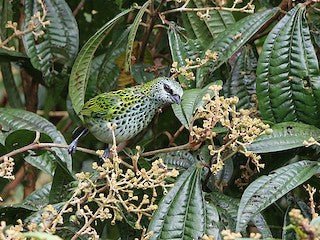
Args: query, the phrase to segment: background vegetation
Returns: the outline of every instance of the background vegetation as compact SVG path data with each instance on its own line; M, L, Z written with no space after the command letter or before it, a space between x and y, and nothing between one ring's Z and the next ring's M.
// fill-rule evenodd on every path
M178 0L118 1L12 0L0 0L0 68L1 72L0 97L0 186L1 196L0 219L0 239L243 239L320 239L318 211L319 168L320 102L320 4L315 0L298 1L284 0L238 0L230 1ZM70 157L66 149L72 140L72 132L81 122L80 111L85 101L100 93L144 83L158 76L172 76L178 79L184 89L182 103L165 109L156 116L148 128L127 143L123 151L117 153L114 141L111 159L101 159L99 150L105 146L89 134L81 142L77 152ZM138 161L139 169L133 169L134 161Z

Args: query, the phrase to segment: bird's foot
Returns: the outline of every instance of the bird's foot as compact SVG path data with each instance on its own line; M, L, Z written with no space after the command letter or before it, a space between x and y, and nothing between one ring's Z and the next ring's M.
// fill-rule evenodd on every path
M76 151L77 146L78 142L78 139L74 139L71 143L68 148L68 153L71 154L75 153Z
M75 129L73 134L76 135L76 136L71 143L68 148L68 153L71 154L75 153L76 151L77 146L79 139L83 136L87 135L88 131L88 129L87 128L79 127Z
M108 146L107 149L106 147L101 157L104 159L108 158L109 156L110 158L110 151Z
M99 157L103 159L109 158L110 156L110 151L108 147L104 150L97 150L96 152Z

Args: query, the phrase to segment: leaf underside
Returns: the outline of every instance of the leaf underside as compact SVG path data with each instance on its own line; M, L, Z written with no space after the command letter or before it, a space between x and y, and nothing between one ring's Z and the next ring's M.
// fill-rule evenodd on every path
M319 166L317 162L309 161L301 161L282 167L278 169L266 176L262 176L253 182L247 187L242 196L239 207L237 219L237 225L236 230L241 232L245 228L248 222L257 214L276 201L290 191L303 183L313 176L319 170Z

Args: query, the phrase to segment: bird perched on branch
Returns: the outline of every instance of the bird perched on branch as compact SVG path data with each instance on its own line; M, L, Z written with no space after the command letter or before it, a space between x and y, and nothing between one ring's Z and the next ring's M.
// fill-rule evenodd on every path
M86 134L88 130L99 140L110 145L113 141L112 132L110 128L110 124L116 125L114 132L117 143L124 142L132 138L145 128L146 128L151 121L158 110L167 105L176 104L180 103L183 91L179 83L169 78L164 77L160 77L142 85L111 92L103 93L91 99L85 103L83 109L79 112L83 116L85 129L72 142L69 147L69 153L76 151L77 142L82 135Z

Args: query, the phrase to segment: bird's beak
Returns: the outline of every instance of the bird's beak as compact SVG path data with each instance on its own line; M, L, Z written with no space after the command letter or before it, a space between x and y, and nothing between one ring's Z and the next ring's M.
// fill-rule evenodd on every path
M179 104L181 103L181 99L179 95L173 95L172 98L174 102L174 103Z

